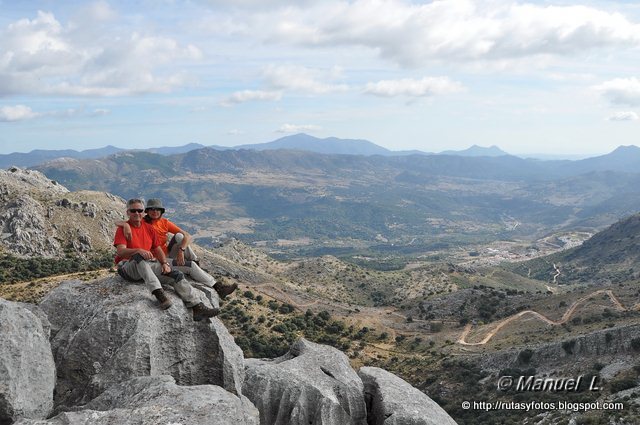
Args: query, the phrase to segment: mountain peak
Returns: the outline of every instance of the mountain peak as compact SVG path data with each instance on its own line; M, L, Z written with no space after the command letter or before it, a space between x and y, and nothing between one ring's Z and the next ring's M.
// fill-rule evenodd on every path
M440 155L447 155L470 156L490 156L492 157L509 155L508 153L502 150L498 146L494 145L487 147L483 147L475 144L470 147L464 150L459 151L449 150L441 152L440 151Z
M325 154L369 155L388 155L390 151L369 141L361 139L343 139L332 137L322 139L303 133L296 134L282 137L271 142L236 146L235 149L267 150L284 149L299 150Z
M636 154L640 153L640 147L633 145L621 145L611 152L610 154Z

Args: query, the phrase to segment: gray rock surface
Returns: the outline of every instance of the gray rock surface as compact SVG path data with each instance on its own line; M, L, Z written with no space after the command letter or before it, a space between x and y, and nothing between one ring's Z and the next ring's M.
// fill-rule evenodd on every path
M113 384L139 376L171 375L179 385L196 385L209 384L218 385L235 394L240 394L244 377L244 362L242 352L226 329L219 320L193 322L192 313L170 289L166 290L174 305L167 311L160 310L155 299L143 284L129 283L116 275L87 283L76 281L64 282L44 298L41 304L51 323L51 343L58 372L55 403L59 411L75 405L87 403ZM201 298L206 301L206 296L201 292Z
M130 424L143 425L173 424L196 425L255 425L259 424L258 411L247 399L242 399L217 386L209 385L202 385L186 387L176 385L174 379L169 376L155 376L153 377L138 377L113 386L78 411L61 413L48 420L20 420L15 425L126 425Z
M55 239L47 237L51 227L45 218L46 213L44 207L30 196L25 194L7 202L3 207L4 212L0 213L0 238L7 249L15 253L28 256L37 255L45 257L56 257L62 250L60 243Z
M362 367L358 373L363 382L368 413L368 423L372 425L455 425L456 423L440 406L423 393L395 375L382 369L374 367Z
M87 191L70 192L67 188L49 179L40 172L12 167L8 170L0 170L0 242L7 252L22 257L36 257L59 258L71 253L87 258L99 255L103 251L112 249L115 222L123 219L125 208L124 200L107 193Z
M339 350L300 339L293 344L288 353L281 357L271 360L247 359L246 375L243 392L256 406L260 412L260 424L281 425L296 424L333 425L366 424L366 410L362 382L350 365L347 357Z
M10 302L0 298L0 424L12 423L17 417L43 418L48 415L53 405L53 393L56 377L55 366L48 337L48 332L36 315L19 303ZM34 305L31 309L38 310Z
M529 362L524 365L519 362L519 354L523 348L498 351L477 356L476 360L483 369L496 373L507 367L534 367L539 373L568 372L580 367L584 369L589 368L596 362L604 364L625 363L629 369L637 363L637 353L631 345L631 341L640 337L640 324L635 323L610 329L598 330L561 341L538 344L532 344L526 347L533 352Z

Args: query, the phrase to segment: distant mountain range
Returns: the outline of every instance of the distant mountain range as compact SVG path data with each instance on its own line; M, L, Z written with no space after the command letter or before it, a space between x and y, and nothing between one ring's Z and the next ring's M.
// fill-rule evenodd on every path
M366 140L358 139L343 139L332 137L322 139L301 133L290 136L286 136L270 142L254 144L247 144L229 147L215 145L207 147L217 150L254 150L258 151L286 149L327 154L356 155L373 156L371 155L392 156L421 155L436 155L432 153L414 150L406 151L392 151ZM36 166L48 161L60 158L89 159L102 158L120 152L129 150L109 145L103 148L80 151L72 150L35 150L28 153L0 154L0 168L6 168L10 166L29 167ZM473 156L502 156L508 154L495 146L487 148L474 145L468 149L460 151L446 151L439 153L440 155ZM134 150L155 153L162 155L172 155L184 153L203 148L208 146L197 143L191 143L182 146L172 147L164 147Z
M403 249L421 252L447 246L503 238L534 238L557 230L578 229L593 231L640 210L640 147L620 147L610 154L578 161L540 161L510 156L412 155L397 156L325 154L296 150L213 149L202 148L170 156L140 151L120 152L102 159L59 159L34 167L72 190L89 189L114 193L125 198L141 196L162 198L177 222L194 224L190 230L198 238L210 238L211 232L239 237L247 241L271 241L310 238L323 247L341 243L375 247L379 251Z

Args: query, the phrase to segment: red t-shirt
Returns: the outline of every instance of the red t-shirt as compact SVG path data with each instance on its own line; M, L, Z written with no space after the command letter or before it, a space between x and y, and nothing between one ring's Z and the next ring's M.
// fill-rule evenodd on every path
M158 239L155 231L152 226L142 221L140 227L134 227L129 220L128 222L131 228L132 238L131 236L131 241L127 241L124 235L123 227L117 227L116 233L114 239L114 246L124 245L128 248L138 248L153 252L153 249L159 246ZM115 261L116 264L123 259L128 259L128 257L121 257L116 254Z

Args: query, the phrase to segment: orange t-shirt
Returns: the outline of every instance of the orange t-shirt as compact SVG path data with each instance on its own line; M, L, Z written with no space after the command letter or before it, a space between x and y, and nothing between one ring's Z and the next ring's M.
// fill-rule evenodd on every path
M150 251L159 245L159 239L156 232L154 231L153 227L143 221L139 227L135 227L129 222L131 228L132 236L131 241L127 241L124 235L123 227L117 227L113 246L124 245L128 248L139 248ZM116 255L115 260L115 264L124 259L128 259Z
M159 245L163 250L168 255L167 240L167 233L171 233L175 234L183 231L176 225L167 219L162 217L157 220L151 221L151 225L154 229L156 233Z

